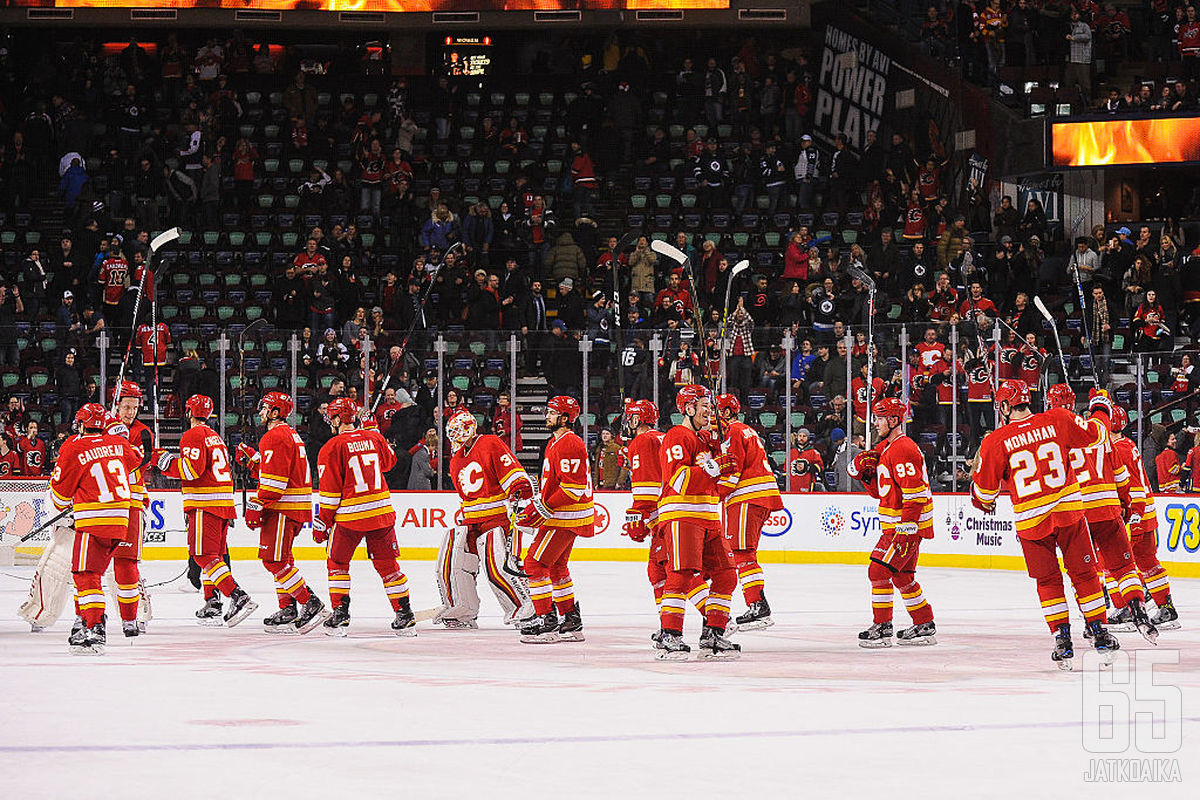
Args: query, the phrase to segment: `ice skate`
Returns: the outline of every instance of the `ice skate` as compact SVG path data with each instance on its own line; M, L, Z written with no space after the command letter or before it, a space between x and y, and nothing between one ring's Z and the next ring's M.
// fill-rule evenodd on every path
M315 594L310 592L310 598L299 611L298 615L295 621L295 630L302 635L306 634L324 622L332 614Z
M561 641L574 641L579 642L584 641L583 627L581 619L579 603L576 601L571 611L565 614L558 628L558 636Z
M198 624L204 626L220 626L224 624L223 615L223 603L220 594L215 594L206 601L203 607L195 612Z
M1178 614L1173 604L1171 597L1169 595L1159 607L1152 620L1153 624L1160 630L1172 630L1179 629Z
M235 586L230 597L230 605L224 616L224 620L227 627L234 627L246 618L258 608L258 604L251 600L248 594L238 586Z
M1151 644L1157 644L1158 631L1154 624L1149 617L1141 600L1131 600L1128 607L1130 609L1135 629Z
M333 607L331 614L322 624L323 631L327 636L343 637L347 635L350 618L349 610L350 598L346 595L337 606Z
M1115 631L1131 631L1135 630L1133 615L1130 608L1127 606L1115 610L1108 616L1107 623L1108 628Z
M893 626L892 622L884 622L874 624L858 634L859 646L871 649L892 646Z
M1115 652L1120 649L1120 643L1110 632L1106 630L1100 622L1088 622L1087 628L1095 650L1099 655L1102 666L1110 666L1114 660Z
M524 643L540 644L553 643L560 641L558 633L559 623L553 610L547 614L535 616L520 628L520 641Z
M295 633L295 622L298 616L297 604L293 598L289 604L263 620L264 630L271 633Z
M451 618L444 618L436 622L440 624L448 630L474 630L479 628L478 624L475 619L463 620Z
M682 639L682 634L677 632L664 630L660 632L657 644L658 651L655 656L660 660L679 661L685 661L689 658L690 648Z
M122 620L122 629L123 635L127 638L133 638L139 636L142 632L141 628L136 620Z
M80 624L78 628L73 630L68 640L71 653L75 655L101 655L105 652L106 638L106 616L97 624L89 628Z
M661 630L651 634L650 639L652 643L652 646L655 651L664 649L661 641L663 634Z
M762 629L772 626L774 622L771 618L771 609L764 595L757 601L751 604L745 613L738 617L726 628L725 635L730 635L735 632L743 632Z
M1070 626L1067 622L1059 626L1055 634L1055 647L1050 658L1058 665L1060 670L1069 671L1073 669L1073 659L1074 655L1073 646L1070 634Z
M415 637L417 634L415 617L412 612L410 602L408 598L404 598L400 600L400 608L396 611L394 619L391 624L391 627L397 636L408 637Z
M936 633L936 626L933 620L908 627L897 634L896 641L897 645L912 646L925 646L937 644Z
M725 636L724 632L712 626L706 625L699 641L698 657L702 660L735 660L741 657L741 645L730 642Z

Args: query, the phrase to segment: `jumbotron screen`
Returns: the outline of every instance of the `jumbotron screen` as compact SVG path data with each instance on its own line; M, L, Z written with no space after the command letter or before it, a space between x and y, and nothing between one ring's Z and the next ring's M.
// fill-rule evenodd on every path
M1089 167L1180 164L1200 162L1200 117L1139 117L1124 119L1105 119L1051 123L1050 142L1050 167Z
M220 8L237 9L414 12L469 11L572 10L639 9L645 10L682 9L720 10L730 8L730 0L11 0L11 5L25 7L125 7L148 8Z

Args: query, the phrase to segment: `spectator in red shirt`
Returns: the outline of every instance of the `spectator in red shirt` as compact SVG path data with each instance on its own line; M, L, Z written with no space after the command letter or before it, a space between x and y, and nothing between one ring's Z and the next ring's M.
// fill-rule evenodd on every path
M21 469L20 455L15 451L10 448L8 435L0 434L0 478L7 478L20 475Z
M27 477L37 477L44 476L47 465L47 453L45 444L38 436L38 423L32 420L27 423L25 436L17 440L16 449L20 456L21 474Z
M680 316L686 320L691 318L693 306L690 293L684 290L681 285L682 275L682 269L673 270L668 280L668 286L659 292L654 300L656 308L664 308L664 301L669 301Z
M805 428L801 428L793 434L793 441L788 460L789 466L788 490L792 492L808 492L813 491L815 483L824 470L824 463L820 453L812 445L810 432Z
M510 433L515 427L515 445L512 449L515 453L519 453L524 445L521 434L522 422L511 403L511 394L505 390L497 395L497 405L493 413L492 428L492 433L500 438L508 445Z
M327 265L324 255L318 251L318 239L310 238L307 242L305 250L301 252L294 258L293 263L301 277L308 277L316 273L319 267Z

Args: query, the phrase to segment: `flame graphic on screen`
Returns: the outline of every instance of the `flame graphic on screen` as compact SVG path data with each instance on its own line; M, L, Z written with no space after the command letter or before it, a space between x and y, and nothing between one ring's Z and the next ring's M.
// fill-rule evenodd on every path
M1052 162L1054 166L1072 167L1176 163L1200 160L1200 117L1148 118L1060 123L1052 125Z

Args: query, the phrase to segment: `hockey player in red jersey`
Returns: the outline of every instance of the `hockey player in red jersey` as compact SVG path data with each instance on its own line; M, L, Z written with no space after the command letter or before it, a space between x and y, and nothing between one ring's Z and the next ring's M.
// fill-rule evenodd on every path
M130 473L130 486L133 502L131 506L127 539L114 552L112 563L122 627L126 636L135 636L145 631L149 600L140 575L140 569L145 529L145 511L149 508L150 497L144 481L145 471L150 468L154 443L152 430L137 418L144 395L140 385L130 381L121 381L117 406L117 421L125 428L118 434L126 437L137 451L140 460L137 468ZM139 616L139 606L144 603L148 606Z
M329 404L326 416L334 436L322 448L318 457L319 511L314 523L314 539L319 543L329 540L327 561L332 614L323 625L328 635L345 636L350 622L350 561L359 543L365 540L368 556L383 582L385 592L395 614L391 627L399 636L416 636L415 621L411 608L407 579L398 564L398 546L395 531L396 518L384 474L396 465L395 452L377 430L363 430L358 427L361 410L356 402L348 398L338 398Z
M660 611L666 579L666 549L658 519L658 501L662 483L660 453L664 433L655 427L658 421L658 408L653 402L646 400L630 400L626 402L623 421L626 437L630 440L627 447L633 503L626 517L624 533L638 543L650 538L647 572L657 607ZM708 596L708 584L697 576L694 585L687 590L686 597L703 616ZM660 634L656 630L651 639L657 644Z
M102 406L89 402L75 415L82 434L69 438L63 445L49 484L53 504L58 511L72 510L75 530L72 569L81 623L72 630L69 641L73 653L102 654L106 641L105 600L101 580L118 545L126 539L129 523L129 511L133 502L129 474L138 467L141 457L125 438L105 433L108 416Z
M1006 423L987 435L979 448L972 473L971 499L974 505L986 513L994 513L1001 488L1007 484L1014 507L1017 531L1029 575L1036 581L1043 614L1056 642L1051 658L1062 669L1071 669L1074 654L1064 584L1056 550L1060 552L1095 648L1104 658L1120 647L1119 643L1104 627L1106 607L1085 522L1079 484L1068 460L1070 447L1090 448L1099 444L1099 435L1077 415L1060 408L1036 414L1030 409L1031 398L1027 385L1017 378L1003 381L996 392L997 409Z
M293 406L289 395L273 391L265 394L260 402L259 415L267 429L260 440L258 452L243 444L238 447L239 462L252 466L258 472L258 488L244 510L246 523L250 528L260 530L259 554L264 566L274 578L280 611L264 619L265 629L273 632L295 630L304 635L320 624L330 615L324 604L309 588L296 567L292 552L294 540L304 525L312 522L311 475L305 447L299 436L287 422Z
M164 475L181 480L183 509L186 518L189 553L202 570L205 605L195 613L201 625L218 625L222 622L229 627L234 627L259 607L235 581L223 557L227 549L227 535L235 518L234 491L229 453L220 435L207 424L213 413L212 399L196 393L184 403L190 425L180 438L178 456L161 449L154 451L153 462ZM230 598L229 610L223 610L222 595Z
M1090 416L1086 421L1098 443L1088 448L1071 448L1070 453L1071 467L1079 483L1085 520L1100 563L1115 581L1116 594L1121 597L1121 604L1129 609L1132 621L1145 638L1153 643L1157 637L1157 633L1142 603L1142 588L1123 516L1123 508L1131 506L1128 470L1116 457L1111 444L1110 427L1113 407L1106 393L1096 393L1094 389L1089 405ZM1075 414L1076 396L1068 384L1059 383L1048 388L1046 400L1048 408L1061 408Z
M528 643L549 643L563 641L584 641L579 605L575 599L568 561L576 538L594 536L593 489L586 446L581 438L571 429L580 414L579 402L569 396L555 396L547 402L546 425L553 437L546 447L540 481L540 491L523 510L517 522L518 527L535 530L536 534L523 563L529 582L530 595L534 608L534 616L521 622L521 641Z
M897 643L904 645L936 645L936 627L932 611L915 576L921 541L933 537L933 504L924 455L915 442L902 432L908 410L903 400L885 397L872 405L873 423L880 442L875 449L858 454L848 469L849 475L862 481L871 495L880 501L879 514L882 533L871 554L868 572L872 595L873 624L859 635L859 646L870 648L891 646L893 631L893 592L899 590L913 624L898 634Z
M1123 432L1128 423L1128 415L1122 407L1114 405L1110 428L1113 446L1117 459L1129 473L1129 502L1125 508L1125 521L1127 525L1133 554L1140 577L1158 609L1151 621L1158 630L1179 628L1178 614L1172 602L1168 574L1157 558L1157 511L1150 486L1136 442L1124 436ZM1122 593L1109 591L1117 611L1107 620L1116 630L1129 629L1135 627L1132 613L1124 602Z
M464 408L452 414L446 425L446 435L451 445L450 476L461 500L463 523L448 530L438 554L437 578L443 606L433 621L450 629L476 629L479 606L476 578L482 566L504 615L505 624L516 624L534 613L516 556L520 554L520 545L510 543L511 527L508 511L508 502L530 499L534 494L531 481L505 442L493 434L478 435L476 418Z
M726 454L715 455L720 446L710 429L713 418L713 398L708 388L691 383L680 388L676 397L676 405L684 419L664 436L660 455L662 482L658 507L667 553L667 579L660 611L661 626L659 658L665 660L685 660L691 650L682 637L686 592L703 571L709 578L710 592L706 607L706 621L699 645L701 658L710 659L732 659L740 656L740 647L725 638L732 593L737 586L737 573L729 547L721 527L718 479L735 471L734 459Z
M735 395L723 394L717 397L717 413L721 416L725 438L721 451L733 459L731 470L720 478L720 494L723 498L725 535L730 547L748 610L734 621L738 631L761 629L773 625L770 608L764 593L765 579L757 558L757 550L764 524L771 513L784 509L778 486L759 435L749 426L739 420L740 402Z

